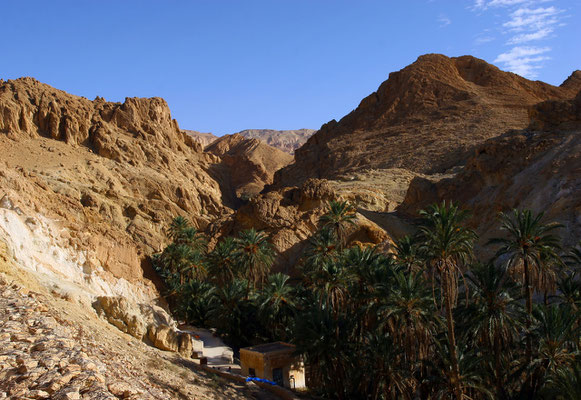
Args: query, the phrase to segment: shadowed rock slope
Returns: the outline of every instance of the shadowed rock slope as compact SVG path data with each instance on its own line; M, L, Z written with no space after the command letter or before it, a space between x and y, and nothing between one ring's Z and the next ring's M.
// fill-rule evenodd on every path
M338 122L332 121L326 124L295 153L296 162L278 172L274 182L279 186L290 186L309 178L322 178L333 179L341 175L369 168L377 169L400 168L420 173L442 172L456 165L462 165L475 146L510 129L523 129L529 124L528 110L531 105L547 100L565 100L574 97L581 87L581 71L577 71L559 87L536 81L531 81L509 72L504 72L482 60L469 56L450 58L437 54L427 54L400 71L391 73L388 80L382 83L376 92L363 99L357 108Z
M454 200L473 210L472 222L479 227L485 237L490 235L498 224L496 214L500 211L507 211L513 208L528 208L538 212L545 212L547 220L560 221L565 227L561 233L570 246L581 237L581 91L575 99L566 101L546 101L532 107L530 111L531 123L527 129L509 132L499 137L491 139L477 147L462 171L454 177L435 181L423 178L413 179L404 201L398 210L414 217L418 210L433 202L444 200Z

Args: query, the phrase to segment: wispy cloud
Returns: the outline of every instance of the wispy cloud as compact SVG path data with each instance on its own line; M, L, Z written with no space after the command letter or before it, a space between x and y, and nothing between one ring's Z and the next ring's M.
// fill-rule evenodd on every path
M545 45L543 46L541 42L553 36L557 27L561 25L561 21L564 16L564 11L554 6L543 7L542 3L546 3L552 0L474 0L473 10L483 12L494 10L494 15L502 17L501 34L507 37L505 45L513 47L499 55L495 60L508 70L529 78L534 78L538 76L538 70L542 67L542 63L551 58L547 55L552 49ZM477 40L477 44L483 43Z
M452 21L446 15L442 14L440 14L440 16L438 18L438 22L440 23L440 27L445 27L451 24Z
M501 54L493 61L497 63L501 63L509 70L522 76L533 78L537 76L537 70L541 67L540 63L551 58L543 54L547 53L552 49L548 47L514 47L509 51Z

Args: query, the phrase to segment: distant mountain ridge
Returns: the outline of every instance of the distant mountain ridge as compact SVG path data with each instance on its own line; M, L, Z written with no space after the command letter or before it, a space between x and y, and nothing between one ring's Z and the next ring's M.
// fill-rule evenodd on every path
M248 129L236 133L247 139L257 139L268 145L283 151L289 154L294 154L294 151L303 145L316 131L312 129L284 130L258 129ZM207 133L191 130L184 130L188 135L198 142L205 148L220 138L212 133Z
M250 129L237 132L242 136L249 139L258 139L273 147L277 148L289 154L294 154L295 150L301 147L316 131L312 129L284 130L256 129Z

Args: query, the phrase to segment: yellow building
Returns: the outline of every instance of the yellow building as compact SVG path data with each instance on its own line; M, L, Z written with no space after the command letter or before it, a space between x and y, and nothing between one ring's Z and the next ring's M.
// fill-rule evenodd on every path
M293 389L298 389L305 388L305 371L304 364L300 358L294 354L295 350L295 346L284 342L273 342L240 349L240 357L242 373L245 376L253 376L276 382L278 385Z

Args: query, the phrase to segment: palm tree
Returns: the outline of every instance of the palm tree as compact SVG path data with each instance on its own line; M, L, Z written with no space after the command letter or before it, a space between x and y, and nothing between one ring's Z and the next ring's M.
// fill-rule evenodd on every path
M181 284L191 280L203 280L207 275L208 271L206 263L206 259L204 255L199 251L195 250L190 250L186 259L185 259L181 269L180 270L180 280Z
M244 280L235 279L222 287L217 287L214 292L215 302L214 314L212 315L213 326L217 328L220 333L225 335L228 342L235 347L242 347L251 343L255 342L259 329L256 313L256 308L251 299L248 298L248 283Z
M329 261L322 264L320 268L312 272L309 278L310 287L317 295L321 305L325 305L337 315L341 311L345 310L348 303L349 295L349 289L351 277L344 267L342 263Z
M407 235L395 242L394 246L396 262L410 273L419 271L422 266L422 261L421 256L419 253L419 245L413 237Z
M221 286L235 279L238 276L237 265L235 257L236 244L233 237L227 237L222 239L207 256L209 268L209 272L213 281L217 282Z
M471 295L470 302L459 309L459 316L462 323L459 327L468 342L475 347L484 346L488 354L492 354L496 388L498 398L506 398L507 396L503 379L507 374L503 372L502 363L503 354L510 350L518 336L524 315L517 293L518 288L515 283L507 279L505 271L491 263L473 265L467 277Z
M463 346L458 349L457 356L452 355L451 349L444 343L438 345L438 357L431 370L433 377L431 377L433 384L431 388L435 393L427 398L448 399L458 396L458 385L463 396L469 399L480 398L484 398L493 399L494 397L484 381L480 361L481 356ZM454 369L454 364L458 365L458 377L453 373ZM465 391L469 394L464 395Z
M297 347L297 352L303 355L305 359L305 365L311 369L311 378L322 385L326 392L341 400L349 398L350 386L358 384L350 379L348 374L353 365L353 360L357 353L350 338L353 328L354 318L341 314L337 315L332 310L324 305L314 304L295 318L293 333L293 340Z
M578 346L579 334L578 330L574 328L576 320L576 315L568 305L552 305L550 306L538 306L533 309L534 325L530 333L531 341L535 343L534 354L529 366L531 381L530 387L525 387L531 397L537 394L540 389L544 384L548 377L572 366L580 355Z
M560 400L581 399L581 361L577 361L571 368L561 368L555 373L548 377L547 381L540 393L540 398L546 400Z
M313 236L309 241L309 245L304 258L305 273L308 273L317 269L326 262L332 262L336 261L339 255L337 238L333 230L329 229L322 229Z
M268 240L268 236L262 232L251 229L239 232L239 237L235 239L236 249L234 253L234 257L248 280L248 284L252 283L255 290L259 283L262 283L268 274L273 263L275 254L273 249Z
M416 362L429 356L429 350L432 345L439 323L430 291L420 274L406 274L402 271L398 271L390 281L378 285L378 298L381 299L377 312L382 319L381 325L386 327L394 341L403 351L406 363L412 368Z
M346 201L328 201L328 210L324 215L320 217L319 221L323 229L329 229L333 231L338 240L340 245L344 247L346 238L345 237L348 225L355 225L355 207Z
M456 343L452 311L457 301L458 283L459 276L462 276L462 268L466 261L472 257L472 247L477 235L471 230L460 225L468 216L467 212L461 210L451 202L448 206L444 200L441 205L435 204L419 212L423 219L423 223L420 229L422 241L421 249L427 258L431 277L439 277L440 291L444 300L453 382L455 382L455 395L458 400L462 400L462 391L459 381L459 370L456 349Z
M501 229L508 233L508 237L491 239L488 244L497 244L501 245L496 253L496 257L507 257L507 267L523 284L523 293L526 300L526 309L528 314L527 327L530 327L533 304L533 288L539 288L546 271L545 266L553 260L558 260L559 238L551 233L562 225L555 223L542 224L542 220L543 212L535 215L529 210L521 211L514 209L512 214L500 213ZM527 341L527 351L529 359L531 352L531 343ZM548 289L545 282L544 289Z
M368 334L364 341L363 352L368 358L363 366L362 371L363 379L360 379L359 392L368 394L369 398L376 399L380 398L385 399L413 399L413 380L411 375L402 365L399 361L402 355L402 349L393 339L389 333L375 331Z
M192 323L199 327L204 327L208 326L214 312L216 306L214 286L208 283L195 280L192 280L183 285L181 292L183 298L176 306L176 314L180 316L188 323Z
M268 328L271 339L276 340L286 340L286 331L296 308L294 301L294 292L293 287L288 284L289 276L281 273L277 273L269 276L267 283L262 289L257 299L260 319L264 322L264 325Z
M168 229L168 237L175 243L181 245L189 245L192 249L200 251L204 250L206 243L203 237L195 227L191 226L190 222L185 217L179 216L174 218Z

